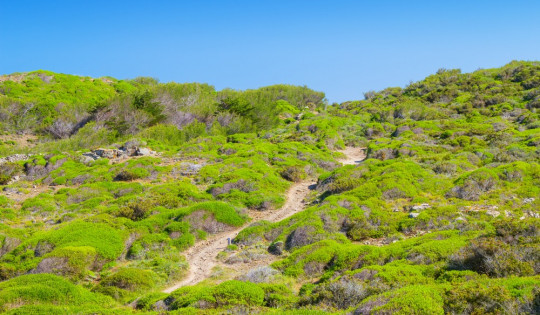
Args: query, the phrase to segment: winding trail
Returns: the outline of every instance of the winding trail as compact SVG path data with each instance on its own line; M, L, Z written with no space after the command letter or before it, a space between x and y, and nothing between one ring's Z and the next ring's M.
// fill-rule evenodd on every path
M266 211L262 212L258 211L250 211L249 215L254 220L234 229L216 234L206 240L197 243L185 252L186 259L189 264L190 268L185 278L171 286L164 289L162 292L166 293L170 293L181 287L189 285L194 285L208 278L211 274L213 268L219 264L217 257L218 253L227 248L227 238L234 239L240 231L252 224L259 221L264 220L272 222L277 222L287 218L298 212L302 211L305 207L305 199L316 182L311 179L296 183L292 185L288 192L284 206L279 209ZM337 151L345 154L346 158L338 160L345 165L351 165L360 163L365 157L364 149L360 148L347 147L343 150Z

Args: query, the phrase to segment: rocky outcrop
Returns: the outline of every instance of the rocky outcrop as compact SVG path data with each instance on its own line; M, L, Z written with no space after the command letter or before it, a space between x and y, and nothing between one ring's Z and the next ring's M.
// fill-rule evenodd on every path
M10 162L12 163L15 162L27 160L32 158L32 155L28 154L16 154L9 156L0 158L0 164L2 164Z
M101 148L88 152L82 154L82 162L87 163L101 158L114 159L124 159L129 157L140 156L153 156L158 155L156 152L148 148L139 146L141 143L137 141L133 141L131 142L127 142L122 146L117 149L113 149Z
M493 217L497 217L501 214L498 210L497 212L498 206L492 205L473 205L471 206L467 206L463 209L465 213L470 212L484 212L489 215Z

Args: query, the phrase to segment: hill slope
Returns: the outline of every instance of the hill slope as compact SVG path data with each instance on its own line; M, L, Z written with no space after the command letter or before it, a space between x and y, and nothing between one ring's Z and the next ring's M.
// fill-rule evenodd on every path
M174 313L332 313L345 314L540 313L540 119L540 64L536 62L513 62L503 67L462 74L459 70L443 70L409 86L366 93L366 100L327 105L323 94L304 87L280 85L245 91L217 90L205 84L160 83L147 77L127 80L85 78L42 71L4 76L0 78L0 124L4 133L0 147L0 221L0 310L15 313L169 312ZM286 193L312 183L311 190L301 190L303 203L290 203ZM201 273L189 273L190 263L211 261ZM221 245L229 235L234 237L232 246ZM350 155L361 151L365 147L366 159Z

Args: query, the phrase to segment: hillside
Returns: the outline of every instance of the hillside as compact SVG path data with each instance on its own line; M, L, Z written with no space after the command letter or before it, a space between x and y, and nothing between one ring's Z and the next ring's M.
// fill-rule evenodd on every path
M131 80L85 77L41 71L0 76L0 310L8 314L163 314L323 314L534 314L540 311L540 62L514 61L500 68L478 70L472 73L443 69L417 83L364 94L366 99L329 105L323 93L305 87L277 85L251 90L218 90L205 83L159 83L156 79L141 77Z

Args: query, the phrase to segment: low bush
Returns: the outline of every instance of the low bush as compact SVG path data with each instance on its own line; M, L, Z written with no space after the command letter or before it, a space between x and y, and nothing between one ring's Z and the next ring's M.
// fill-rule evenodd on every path
M265 295L264 290L252 283L234 280L230 280L222 283L214 288L212 291L212 295L214 296L217 306L236 305L241 305L258 306L263 304Z
M24 313L25 306L38 305L56 305L75 306L87 308L91 308L97 306L107 307L113 306L113 302L109 298L96 294L94 294L79 286L74 285L67 280L59 276L48 274L41 274L37 275L23 275L0 283L0 309L4 312L10 310L15 314L20 307L20 314Z

